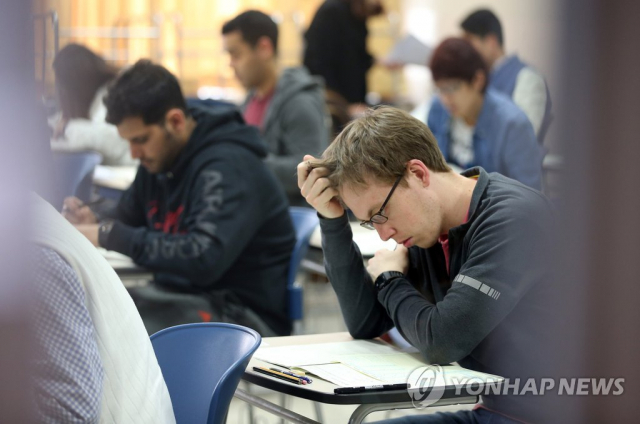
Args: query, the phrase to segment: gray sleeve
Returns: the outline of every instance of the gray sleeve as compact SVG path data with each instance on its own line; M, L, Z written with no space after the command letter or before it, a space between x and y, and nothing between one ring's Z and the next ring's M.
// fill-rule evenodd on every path
M400 280L383 289L378 298L393 319L400 333L414 346L419 349L425 359L431 363L446 364L464 359L497 326L505 319L532 287L548 278L548 268L540 264L550 263L544 256L549 250L549 226L543 216L549 214L540 208L525 210L514 207L488 213L489 218L479 222L470 240L469 255L443 299L435 304L428 301L406 280Z
M282 183L288 196L299 194L299 189L297 185L296 167L301 162L304 155L309 154L316 156L322 153L328 144L328 132L326 116L321 95L317 92L302 92L287 102L282 109L282 124L278 147L282 150L279 155L270 153L265 161Z
M322 233L322 242L325 265L328 277L337 295L345 322L350 333L353 337L363 339L377 337L384 333L393 327L393 323L382 305L378 302L371 278L364 267L363 259L357 246L352 240L352 234L346 213L343 217L329 220L321 217L320 222Z

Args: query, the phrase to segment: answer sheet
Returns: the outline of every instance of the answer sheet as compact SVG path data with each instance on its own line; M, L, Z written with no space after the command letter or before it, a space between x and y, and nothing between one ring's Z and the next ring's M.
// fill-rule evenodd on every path
M309 373L342 387L369 386L383 384L380 380L375 379L359 372L345 365L338 363L334 364L312 365L304 365L303 369Z
M254 355L255 358L274 364L286 367L299 367L305 365L315 365L341 362L341 357L347 355L369 355L402 354L398 350L391 346L379 341L363 340L353 340L353 341L330 343L310 344L304 345L290 346L259 348Z

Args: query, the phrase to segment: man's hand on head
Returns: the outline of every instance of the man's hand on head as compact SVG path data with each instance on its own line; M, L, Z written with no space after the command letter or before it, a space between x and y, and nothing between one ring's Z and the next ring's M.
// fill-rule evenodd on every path
M68 221L74 225L94 224L98 223L96 217L89 207L84 204L81 200L75 197L68 197L64 200L62 214Z
M373 257L368 260L367 270L374 282L381 273L388 271L397 271L406 275L409 264L408 249L402 245L398 245L394 251L384 249L377 251Z
M331 187L328 178L329 171L325 168L314 168L310 165L317 159L310 155L304 155L304 161L297 166L298 186L301 190L301 194L312 207L321 215L325 218L332 219L340 217L344 215L344 209L337 198L338 194L337 190Z

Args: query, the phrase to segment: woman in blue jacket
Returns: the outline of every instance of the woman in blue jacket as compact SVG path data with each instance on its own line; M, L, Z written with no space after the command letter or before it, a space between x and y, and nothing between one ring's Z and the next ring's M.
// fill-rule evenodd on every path
M489 172L497 172L536 189L541 189L541 173L543 150L536 140L534 129L524 113L507 96L487 88L488 69L481 56L468 41L457 38L448 38L437 47L432 56L430 66L438 94L433 100L429 113L427 123L437 140L440 148L447 161L464 169L479 165Z

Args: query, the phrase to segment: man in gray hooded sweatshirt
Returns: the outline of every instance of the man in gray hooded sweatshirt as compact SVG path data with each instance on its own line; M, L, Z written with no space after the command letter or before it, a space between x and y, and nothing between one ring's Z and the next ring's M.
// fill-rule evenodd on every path
M285 189L291 206L305 206L306 202L301 196L297 186L296 167L303 155L312 152L319 154L325 149L329 141L328 118L325 109L322 83L307 72L305 68L287 68L280 72L278 68L277 55L278 27L268 15L254 10L244 12L225 24L222 29L224 48L230 55L230 64L239 80L249 93L241 108L246 122L259 128L268 146L269 153L266 162L276 175Z

